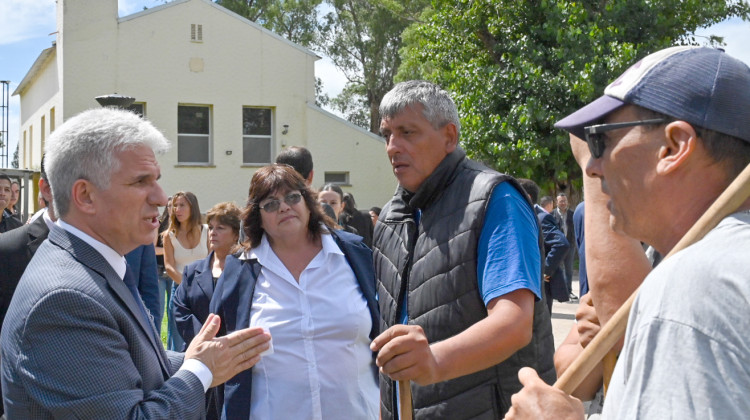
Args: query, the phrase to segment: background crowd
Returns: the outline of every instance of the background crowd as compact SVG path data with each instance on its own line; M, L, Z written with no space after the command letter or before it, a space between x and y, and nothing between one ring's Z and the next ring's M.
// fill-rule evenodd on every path
M254 172L244 207L218 202L202 217L195 194L179 191L168 198L157 182L160 175L156 155L168 148L168 142L150 123L127 111L108 109L87 111L67 121L50 139L39 185L47 208L34 222L0 234L3 311L1 377L7 418L228 418L399 419L406 409L417 419L495 419L584 418L583 400L601 401L602 389L609 391L603 405L590 404L588 411L603 411L604 418L739 418L750 409L741 393L750 386L745 367L750 348L746 333L749 260L730 248L750 242L750 199L744 197L701 242L652 269L643 244L667 255L694 222L750 161L750 139L744 127L750 123L750 68L719 50L674 46L646 57L606 89L602 97L556 124L570 133L570 149L585 173L586 202L571 210L566 194L540 197L537 183L496 172L467 158L459 143L461 126L455 104L446 91L428 81L399 82L382 100L380 130L399 188L383 207L359 212L352 197L333 184L314 190L312 156L304 147L290 147L272 164ZM625 342L615 346L616 369L601 363L570 396L549 385L568 368L640 282L645 289L636 300ZM551 300L578 300L572 290L573 259L577 250L583 272L577 321L557 352L552 341ZM0 205L10 206L13 180L0 176ZM167 351L158 336L166 295ZM699 302L707 277L714 280L705 300ZM694 360L706 368L684 369ZM61 348L37 343L64 342ZM723 298L735 312L722 308Z

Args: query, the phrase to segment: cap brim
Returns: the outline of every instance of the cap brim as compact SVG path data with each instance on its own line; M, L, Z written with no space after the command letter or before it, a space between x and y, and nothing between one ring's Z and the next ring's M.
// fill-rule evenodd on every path
M582 139L584 138L584 127L592 125L592 123L601 119L608 114L625 105L626 103L620 100L610 96L604 95L554 124L554 127L565 130Z

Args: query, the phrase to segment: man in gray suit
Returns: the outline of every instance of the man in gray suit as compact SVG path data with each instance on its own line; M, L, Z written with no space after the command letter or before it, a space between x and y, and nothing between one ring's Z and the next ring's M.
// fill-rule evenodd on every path
M84 112L70 119L53 133L47 144L46 167L53 194L54 207L60 218L29 264L13 296L2 330L2 377L3 397L7 418L161 418L198 419L204 416L204 394L209 387L220 384L259 361L261 352L268 348L269 335L257 328L241 330L224 337L215 338L221 320L213 314L184 354L165 351L137 293L134 276L128 269L123 256L140 245L151 243L158 224L158 207L166 204L166 196L157 181L161 173L154 154L168 149L168 141L151 124L126 111L98 109Z

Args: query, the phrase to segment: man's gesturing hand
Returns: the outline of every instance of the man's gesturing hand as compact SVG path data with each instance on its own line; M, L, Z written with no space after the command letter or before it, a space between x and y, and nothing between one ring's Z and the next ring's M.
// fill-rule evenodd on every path
M255 327L236 331L226 336L216 338L221 322L219 315L210 314L200 331L192 341L185 353L185 359L196 359L203 363L213 374L212 387L222 384L239 373L254 366L260 359L260 354L269 348L270 334L264 333L262 328Z

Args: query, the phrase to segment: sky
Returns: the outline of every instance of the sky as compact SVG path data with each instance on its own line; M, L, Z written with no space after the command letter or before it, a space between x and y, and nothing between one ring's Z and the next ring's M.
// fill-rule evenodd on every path
M54 40L56 4L56 0L0 0L0 80L10 81L10 93L13 93L42 50L49 47ZM726 44L725 49L727 53L744 61L750 65L750 22L744 22L738 19L733 19L711 27L697 31L696 35L706 37L710 34L723 36ZM330 60L324 57L315 64L316 75L322 79L325 92L332 98L342 91L346 79L333 65ZM11 96L9 112L9 163L18 143L20 121L18 96ZM119 0L119 16L126 16L140 11L147 7L151 8L163 4L165 0Z

